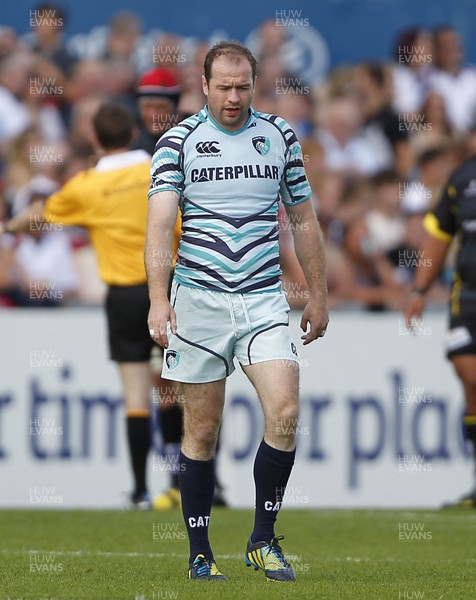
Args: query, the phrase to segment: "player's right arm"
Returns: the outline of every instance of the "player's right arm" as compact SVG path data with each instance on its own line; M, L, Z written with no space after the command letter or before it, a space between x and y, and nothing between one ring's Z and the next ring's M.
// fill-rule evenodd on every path
M176 319L175 312L167 296L168 285L170 274L173 264L173 247L174 230L177 218L179 194L171 189L153 194L149 198L147 227L145 251L145 260L150 300L151 304L148 319L149 330L154 330L153 339L164 348L168 348L167 329L167 323L170 322L172 332L176 334Z
M422 256L425 257L424 266L418 267L413 284L413 288L405 308L405 320L408 328L411 329L413 320L421 318L426 304L426 292L441 271L450 245L450 241L444 241L428 233L425 239L422 250Z
M173 263L173 246L174 228L177 220L179 199L184 190L184 176L182 160L182 150L183 140L188 131L185 127L177 126L162 136L157 145L151 164L151 180L148 195L149 200L145 255L145 263L151 304L148 321L149 329L154 340L164 348L168 348L167 323L170 322L172 333L176 334L176 316L167 296L169 278Z
M412 331L415 319L421 318L426 304L426 294L442 269L453 237L456 233L458 228L455 216L454 203L458 193L451 179L434 210L426 215L424 219L424 224L427 234L422 247L422 254L423 259L418 267L414 278L412 291L406 305L404 314L406 325Z

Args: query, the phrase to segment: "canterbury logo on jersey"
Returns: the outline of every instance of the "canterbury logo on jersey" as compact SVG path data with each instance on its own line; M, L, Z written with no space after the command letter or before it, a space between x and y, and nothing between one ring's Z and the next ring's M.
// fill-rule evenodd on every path
M216 154L220 153L219 141L204 141L202 142L198 142L195 147L199 154Z
M213 167L206 167L198 169L192 169L191 174L191 179L192 183L201 182L217 181L244 178L258 178L279 180L279 170L277 166L265 165L235 165L237 166Z

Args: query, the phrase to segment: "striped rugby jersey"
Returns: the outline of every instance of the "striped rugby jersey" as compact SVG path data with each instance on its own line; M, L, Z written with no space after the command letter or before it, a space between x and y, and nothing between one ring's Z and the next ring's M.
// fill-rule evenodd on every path
M300 144L288 123L278 116L260 113L251 108L248 122L239 131L229 132L219 126L204 107L200 112L186 119L165 133L158 142L152 161L149 197L158 192L172 190L179 192L179 204L182 214L182 235L175 272L176 281L187 286L225 292L263 292L276 291L281 288L279 258L278 224L277 220L279 196L285 205L297 204L310 198L311 190L305 174Z

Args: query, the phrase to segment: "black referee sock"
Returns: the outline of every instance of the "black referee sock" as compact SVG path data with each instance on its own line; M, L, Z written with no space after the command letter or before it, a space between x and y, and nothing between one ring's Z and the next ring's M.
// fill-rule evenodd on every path
M208 536L208 530L214 490L214 459L207 461L202 461L190 459L181 452L180 457L181 469L179 473L179 480L182 506L182 510L188 534L190 546L190 564L198 554L202 554L208 559L213 558Z
M178 489L179 485L178 481L179 459L179 451L182 435L182 428L183 414L181 409L176 405L166 409L160 409L160 426L162 438L164 444L167 457L171 462L171 469L170 473L171 479L171 487Z
M134 415L134 410L127 413L127 433L131 463L133 474L135 487L133 496L138 497L147 493L146 478L146 470L147 458L151 443L150 416L144 416L143 410L141 415Z
M254 464L254 476L256 495L255 518L252 542L264 541L269 543L274 536L274 526L281 504L289 477L294 463L295 451L283 451L271 447L263 439L258 449Z
M470 441L472 444L473 455L475 462L475 476L476 474L476 415L465 415L463 418L463 430L465 439Z

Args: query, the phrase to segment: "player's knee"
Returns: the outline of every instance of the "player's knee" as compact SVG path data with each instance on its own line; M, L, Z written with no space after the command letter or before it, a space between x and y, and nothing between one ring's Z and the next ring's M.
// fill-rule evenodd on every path
M201 446L214 446L216 443L219 427L219 422L212 420L208 420L201 423L196 423L191 427L187 433L195 442Z
M472 390L476 395L476 368L470 368L466 365L460 365L457 363L455 363L455 368L458 376L465 386ZM474 365L471 366L474 367Z
M278 407L275 413L275 417L278 421L296 425L299 417L299 406L297 402L290 401L283 404Z

